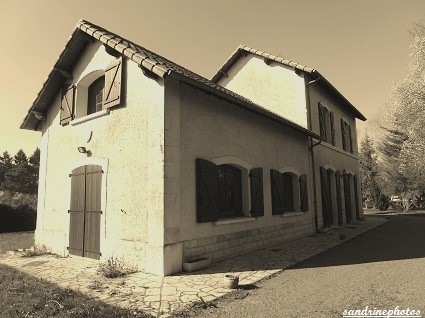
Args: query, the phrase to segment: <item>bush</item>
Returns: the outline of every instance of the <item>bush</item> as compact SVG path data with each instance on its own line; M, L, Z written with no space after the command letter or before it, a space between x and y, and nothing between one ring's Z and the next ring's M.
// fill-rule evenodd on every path
M20 206L15 208L4 204L0 204L0 233L5 232L31 231L34 231L36 226L36 211L28 206Z
M33 194L14 193L10 191L0 191L0 204L3 204L11 207L16 209L17 208L24 206L30 207L32 210L36 211L37 207L37 196Z
M390 198L383 194L380 194L377 198L376 202L376 206L379 210L384 211L386 211L388 208L390 204Z

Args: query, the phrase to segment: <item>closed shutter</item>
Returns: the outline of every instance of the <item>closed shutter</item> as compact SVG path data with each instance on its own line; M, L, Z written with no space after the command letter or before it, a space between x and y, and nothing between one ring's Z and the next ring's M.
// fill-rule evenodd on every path
M354 192L355 199L356 217L357 220L360 220L359 200L358 187L357 175L354 175L353 179L354 181L354 188L355 194Z
M301 175L299 179L300 185L300 193L301 207L301 211L304 212L308 211L309 210L308 203L308 198L307 179L307 175L303 174L304 175Z
M84 257L94 258L95 259L100 259L100 228L102 211L101 210L101 186L102 174L103 172L101 167L96 165L88 165L86 168L86 202L85 215L84 238L85 236L84 245Z
M345 123L342 118L341 121L341 130L342 138L343 150L347 150L347 143L346 134Z
M84 234L85 190L85 167L84 166L74 169L70 175L71 179L71 190L70 209L68 212L70 216L69 243L68 249L70 254L79 256L83 256Z
M251 202L251 216L255 217L264 216L264 206L263 183L263 168L255 168L251 170L250 175Z
M345 173L343 175L344 186L345 202L346 222L349 223L352 221L351 200L351 191L350 186L349 175Z
M349 143L350 148L350 152L353 153L353 145L352 134L351 127L347 124L348 131Z
M105 71L105 85L103 93L103 107L104 109L119 105L122 100L121 96L122 90L121 83L122 85L122 59L120 58L112 61Z
M342 205L341 186L341 174L338 170L335 174L336 194L337 203L338 223L341 227L343 224L342 209Z
M326 141L326 124L325 111L323 106L319 103L318 105L319 109L319 117L320 131L320 135L322 138L322 140Z
M328 175L327 171L324 167L320 167L321 182L322 204L322 214L325 228L331 225L331 221L330 217L331 213L331 207L329 203L329 196Z
M74 98L75 86L72 85L63 91L61 103L60 120L60 124L63 125L67 124L73 119L74 103Z
M304 174L299 177L300 193L300 199L301 207L300 208L302 212L305 212L309 210L308 197L307 178L308 177Z
M333 112L330 112L330 123L331 135L331 139L332 145L333 145L337 144L335 142L335 131L334 120L334 116Z
M197 159L196 164L196 173L197 191L196 195L197 199L197 223L208 222L212 222L218 220L218 172L217 165L211 162L201 159Z
M272 203L272 214L274 215L283 213L283 178L282 173L276 170L271 169L270 171L271 181Z
M282 178L283 176L283 211L287 212L288 211L294 211L293 189L292 177L291 175L287 173L283 173Z

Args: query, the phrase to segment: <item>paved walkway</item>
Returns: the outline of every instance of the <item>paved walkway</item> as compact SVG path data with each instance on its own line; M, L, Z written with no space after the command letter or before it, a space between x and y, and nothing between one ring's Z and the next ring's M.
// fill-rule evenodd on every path
M158 317L166 317L173 311L198 300L211 301L232 291L224 287L223 277L227 274L240 275L240 286L253 284L266 277L279 272L292 265L326 250L341 243L340 233L344 233L350 239L386 222L386 218L367 217L365 221L354 223L342 228L334 228L325 233L302 238L212 264L208 269L192 273L182 273L171 276L161 277L144 273L135 273L122 278L108 279L97 274L98 261L75 257L62 258L51 255L46 255L29 258L23 258L15 253L4 254L0 255L0 263L14 267L31 275L48 280L62 287L78 290L89 296L101 299L109 304L146 311Z

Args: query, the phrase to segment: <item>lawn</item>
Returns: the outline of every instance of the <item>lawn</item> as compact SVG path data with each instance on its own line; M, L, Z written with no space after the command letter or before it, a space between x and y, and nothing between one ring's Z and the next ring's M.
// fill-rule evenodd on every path
M0 233L0 254L4 253L11 250L15 250L25 248L29 248L34 245L34 232L12 232L8 233Z
M0 265L0 317L27 318L56 317L60 318L73 317L115 318L123 317L150 318L152 316L143 312L115 307L104 303L96 299L91 298L71 289L63 289L47 281L30 276L6 265ZM16 233L0 233L0 254L4 253L9 250L15 250L19 248L30 248L34 243L34 232L20 232Z

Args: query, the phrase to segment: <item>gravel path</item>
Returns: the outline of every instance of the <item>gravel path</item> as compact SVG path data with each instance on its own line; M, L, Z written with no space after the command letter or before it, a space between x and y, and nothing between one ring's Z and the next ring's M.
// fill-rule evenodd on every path
M367 306L371 309L394 309L397 305L401 309L415 309L425 313L425 214L404 216L390 216L391 221L371 231L299 264L295 267L259 284L257 289L247 291L242 297L229 297L218 302L218 308L210 308L198 313L196 317L329 317L341 317L343 309L363 309Z

